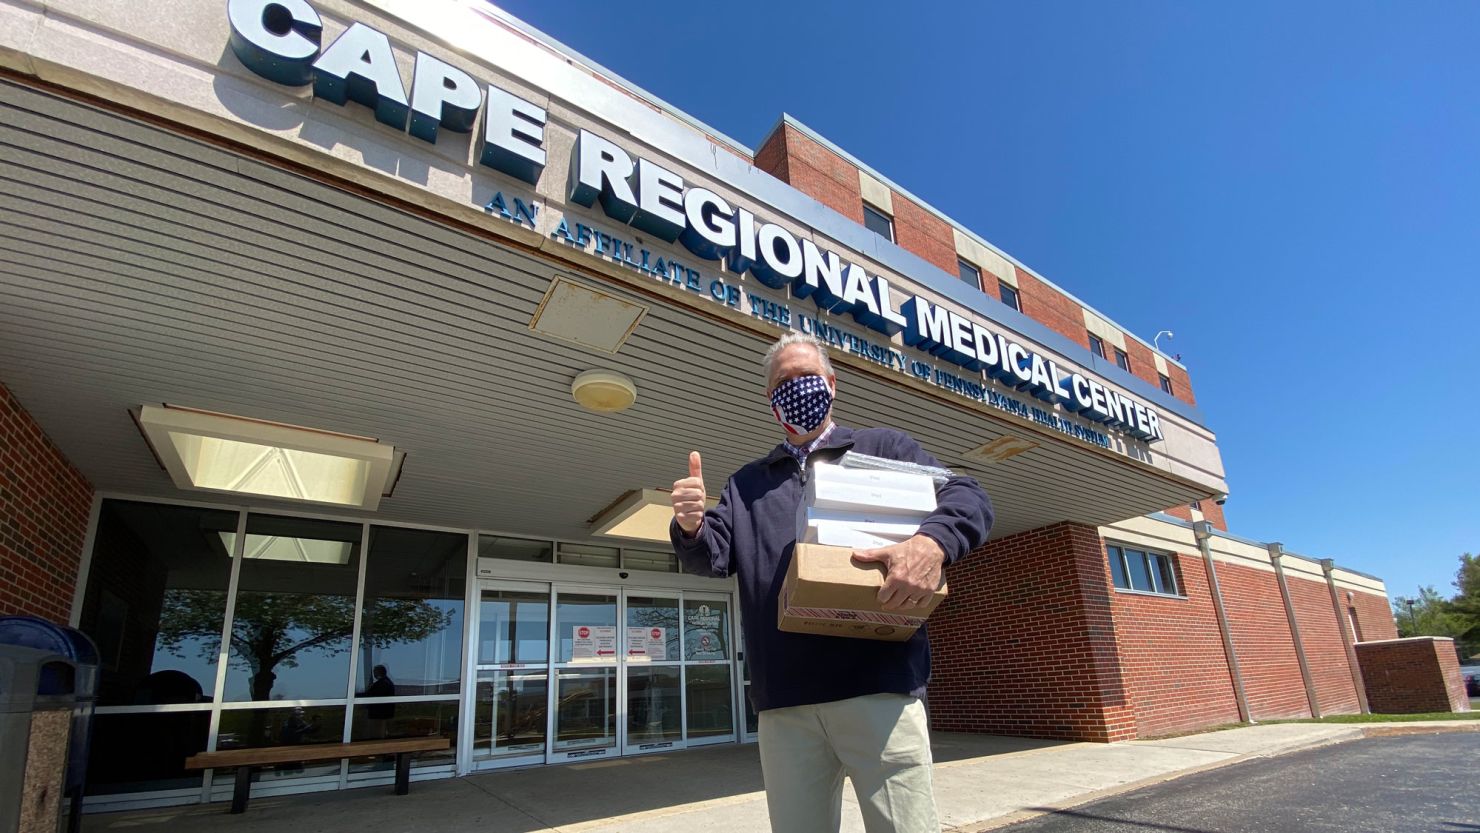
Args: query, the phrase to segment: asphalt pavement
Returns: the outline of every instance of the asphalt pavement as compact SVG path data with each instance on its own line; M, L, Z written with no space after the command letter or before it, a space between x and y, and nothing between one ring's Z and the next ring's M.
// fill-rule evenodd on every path
M1370 738L1296 752L1275 758L1250 760L1044 815L1024 822L997 829L1005 833L1258 833L1278 831L1401 833L1480 831L1480 733L1464 733Z

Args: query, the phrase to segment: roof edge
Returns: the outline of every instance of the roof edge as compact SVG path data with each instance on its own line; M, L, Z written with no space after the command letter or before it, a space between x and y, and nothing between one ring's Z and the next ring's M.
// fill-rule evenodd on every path
M775 125L765 136L761 145L783 124L791 126L840 156L901 195L911 200L928 212L947 223L968 237L1072 300L1086 310L1112 324L1119 330L1140 343L1155 354L1187 371L1187 366L1179 360L1167 354L1131 331L1117 324L1114 319L1106 315L973 231L963 225L829 140L788 113L784 112Z

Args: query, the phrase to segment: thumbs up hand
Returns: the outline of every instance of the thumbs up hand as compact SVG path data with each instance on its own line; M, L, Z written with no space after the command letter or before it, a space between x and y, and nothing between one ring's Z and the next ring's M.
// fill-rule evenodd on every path
M688 477L674 481L671 497L676 522L688 537L692 537L696 535L703 521L706 505L706 494L703 480L700 453L693 450L689 456L689 470Z

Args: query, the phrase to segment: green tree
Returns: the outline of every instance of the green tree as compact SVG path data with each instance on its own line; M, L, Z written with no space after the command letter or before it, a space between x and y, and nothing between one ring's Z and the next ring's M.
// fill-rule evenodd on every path
M1466 629L1463 618L1453 610L1453 604L1441 596L1432 585L1419 588L1417 597L1395 597L1392 603L1400 637L1425 636L1441 636L1458 638Z
M354 617L353 596L300 593L243 592L238 595L230 638L232 660L244 663L250 671L252 700L270 700L277 666L296 667L302 654L315 651L329 657L348 650ZM219 653L222 624L222 594L218 591L179 589L166 592L158 637L160 645L181 657L188 641L197 646L201 656L214 657ZM452 614L423 600L378 598L364 610L362 641L380 649L399 643L422 640L448 626Z
M1462 630L1456 637L1461 656L1468 657L1480 654L1480 556L1465 553L1460 556L1460 565L1457 571L1454 586L1458 592L1451 602L1451 607Z

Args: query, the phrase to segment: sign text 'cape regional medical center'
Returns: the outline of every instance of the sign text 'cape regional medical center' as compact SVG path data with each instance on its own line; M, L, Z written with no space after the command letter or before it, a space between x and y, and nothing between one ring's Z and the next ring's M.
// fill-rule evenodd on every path
M860 324L971 371L978 371L1037 398L1150 443L1163 439L1158 413L1141 402L1044 357L1000 333L918 295L900 292L882 275L869 275L862 267L730 202L707 188L688 185L680 175L632 154L605 138L582 127L572 152L567 193L569 202L590 208L598 204L607 216L663 241L680 244L702 260L722 261L731 273L752 275L762 285L814 303L821 313L852 316ZM270 80L290 86L313 85L315 96L340 105L352 100L374 109L377 120L433 144L440 128L470 133L483 111L480 163L534 186L546 166L545 109L492 85L482 86L466 73L428 54L417 51L409 100L386 34L357 21L328 46L322 46L322 20L307 0L227 0L232 50L249 69ZM576 237L564 221L555 234L571 241ZM639 269L654 271L645 251ZM985 401L989 393L972 391Z

